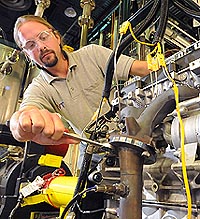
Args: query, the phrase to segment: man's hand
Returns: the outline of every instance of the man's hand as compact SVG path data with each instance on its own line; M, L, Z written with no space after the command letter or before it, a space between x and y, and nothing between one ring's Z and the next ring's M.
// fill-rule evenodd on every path
M80 143L76 140L75 140L63 135L65 128L59 116L55 113L51 113L47 110L43 109L41 110L35 107L27 107L14 113L10 120L10 129L14 138L19 141L30 141L30 140L42 145L48 145L71 144L75 144Z

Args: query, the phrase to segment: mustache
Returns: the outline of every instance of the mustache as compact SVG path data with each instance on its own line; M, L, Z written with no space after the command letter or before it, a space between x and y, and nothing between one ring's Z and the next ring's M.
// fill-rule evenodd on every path
M46 54L53 53L55 54L55 51L50 49L43 49L45 50L41 50L39 56L40 59L42 59Z

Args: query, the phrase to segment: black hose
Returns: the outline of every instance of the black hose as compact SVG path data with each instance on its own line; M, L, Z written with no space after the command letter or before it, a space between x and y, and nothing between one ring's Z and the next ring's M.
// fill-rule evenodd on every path
M77 193L73 198L67 205L62 213L61 217L60 218L60 219L64 219L65 217L65 216L70 209L72 207L73 207L76 202L80 203L79 202L82 198L83 194L87 193L88 192L92 192L96 191L96 187L90 187L92 188L88 188L80 193Z
M148 16L149 12L153 6L154 4L154 0L151 0L148 2L141 8L136 12L129 18L127 20L132 23L133 26L135 26L145 19Z
M75 195L80 192L85 188L86 180L87 182L87 177L91 162L92 158L92 153L87 153L87 149L86 147L86 152L85 152L81 167L79 176L77 184L75 190L74 195ZM91 146L86 146L89 147Z
M176 8L188 15L192 17L193 18L197 18L195 19L200 20L200 8L197 9L199 10L194 10L189 8L186 6L182 4L178 1L176 0L172 0L172 2Z
M137 28L135 32L135 36L137 37L147 29L152 21L154 19L157 12L160 0L156 0L154 3L154 1L150 1L139 10L138 11L135 15L128 19L128 21L130 21L133 26L136 26L140 21L141 23L141 19L144 19L139 28ZM110 95L110 90L111 88L114 71L114 59L116 50L115 52L114 50L109 58L107 66L105 73L105 82L102 96L108 99ZM128 45L132 42L133 38L131 34L129 34L124 38L117 51L116 59L118 60L119 57L123 51ZM148 11L148 15L147 13ZM145 19L144 17L145 15Z
M163 39L166 28L168 18L169 4L169 0L161 0L160 14L160 18L158 26L156 29L156 33L154 37L154 41L153 43L161 42L162 38Z
M94 146L89 144L88 146L87 144L86 150L84 154L84 155L81 167L80 172L74 193L74 197L78 196L76 195L78 194L84 190L87 180L87 178L89 171L92 160L92 158ZM80 203L81 199L81 197L80 196L76 198L77 203ZM76 215L78 209L75 207L74 207L73 211Z
M200 7L196 4L194 0L178 0L180 3L184 5L193 10L199 11Z

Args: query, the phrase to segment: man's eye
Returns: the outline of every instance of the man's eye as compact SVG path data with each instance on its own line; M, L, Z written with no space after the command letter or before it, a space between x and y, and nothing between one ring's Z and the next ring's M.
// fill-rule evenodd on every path
M43 34L39 36L41 37L39 38L42 42L43 41L47 40L48 36L47 34Z
M35 46L35 42L34 41L31 41L27 42L25 47L28 49L33 49Z

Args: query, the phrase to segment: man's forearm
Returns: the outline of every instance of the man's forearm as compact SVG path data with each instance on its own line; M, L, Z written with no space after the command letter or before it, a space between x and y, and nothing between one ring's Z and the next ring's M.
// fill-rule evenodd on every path
M132 65L129 73L131 75L135 75L143 77L149 74L150 73L150 69L149 71L147 61L145 61L135 60Z

